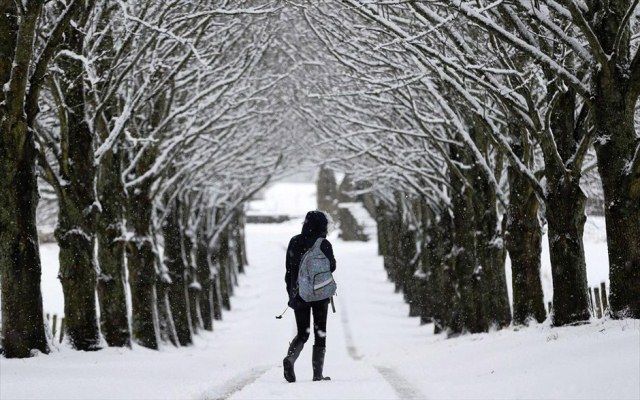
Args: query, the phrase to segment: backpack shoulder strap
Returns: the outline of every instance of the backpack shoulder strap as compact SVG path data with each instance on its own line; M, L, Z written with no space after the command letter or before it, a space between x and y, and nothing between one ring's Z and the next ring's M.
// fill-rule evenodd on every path
M313 248L315 249L319 249L321 245L323 240L325 239L321 237L319 238L318 238L314 244Z

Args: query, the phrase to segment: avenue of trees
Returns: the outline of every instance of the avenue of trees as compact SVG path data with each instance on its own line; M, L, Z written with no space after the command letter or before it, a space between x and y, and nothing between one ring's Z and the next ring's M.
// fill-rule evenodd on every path
M131 346L132 342L155 349L166 343L189 345L198 330L210 330L230 304L233 288L245 266L242 204L288 165L323 163L322 180L334 186L331 170L349 171L351 194L329 192L319 195L361 198L378 223L379 247L389 275L411 304L411 313L451 334L475 332L547 319L540 279L542 232L547 225L553 281L552 323L558 327L590 319L583 236L588 196L603 196L610 270L610 316L640 318L640 11L639 0L554 0L464 1L432 0L228 1L0 0L0 245L1 340L5 357L24 357L49 350L40 289L41 267L35 212L41 197L55 203L61 284L64 292L65 336L75 350L98 350L102 345ZM509 304L504 266L507 253L513 268L513 305Z
M104 338L108 346L131 346L132 342L155 349L164 341L187 346L199 329L213 330L213 322L232 306L229 299L245 265L243 204L281 169L282 152L271 143L280 124L271 92L282 75L274 75L265 60L275 52L273 9L270 4L186 1L25 1L1 0L0 5L0 149L0 256L2 348L5 357L28 357L36 350L47 354L48 348L40 287L41 266L36 225L39 188L55 199L57 214L55 238L59 247L60 279L64 295L65 337L75 350L98 350Z
M310 85L310 101L300 106L300 113L314 120L330 167L348 172L355 185L354 194L365 194L365 203L378 222L380 250L390 277L411 303L411 313L435 322L436 331L476 332L547 318L540 280L542 228L547 225L553 281L552 321L555 326L579 323L590 318L583 238L587 195L603 194L610 270L610 316L640 318L640 127L638 119L638 96L640 92L640 23L638 1L624 0L472 2L439 0L398 2L345 0L310 4L301 11L333 71L324 69ZM507 251L511 259L513 278L513 316L508 298L504 267Z

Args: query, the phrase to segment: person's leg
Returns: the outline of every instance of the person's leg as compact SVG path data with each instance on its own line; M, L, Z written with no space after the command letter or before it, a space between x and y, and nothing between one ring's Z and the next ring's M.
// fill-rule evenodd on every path
M297 334L291 342L286 356L283 361L284 375L285 379L289 382L295 382L296 379L294 369L294 364L303 348L305 343L308 339L310 334L310 327L311 307L305 307L294 311L296 320L297 330Z
M312 303L312 307L314 328L314 345L321 347L326 347L326 329L328 310L328 302L324 301Z
M302 341L304 344L308 339L310 335L311 310L311 306L307 306L297 310L294 310L295 316L296 321L297 331L296 337L294 337L293 341Z
M329 301L323 301L321 302L317 302L312 305L314 324L314 342L312 358L313 376L313 381L328 380L331 378L323 376L323 368L326 349L326 327Z

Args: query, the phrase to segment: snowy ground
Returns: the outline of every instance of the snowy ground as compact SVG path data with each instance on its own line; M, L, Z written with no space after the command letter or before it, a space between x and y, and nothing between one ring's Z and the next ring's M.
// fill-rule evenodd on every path
M338 260L336 278L338 282L337 313L329 315L325 373L334 379L329 382L311 382L311 338L296 365L298 384L287 384L282 377L281 360L295 331L293 315L289 310L282 321L274 318L285 307L284 274L284 253L289 238L300 230L300 219L281 224L247 225L249 266L232 301L233 311L225 314L225 320L215 325L215 332L200 335L195 346L184 349L166 348L156 352L137 347L132 350L107 349L96 353L79 353L62 346L50 355L24 360L0 360L0 398L60 398L143 399L169 398L184 399L282 399L305 398L389 399L400 398L640 398L640 320L617 321L599 320L580 327L553 329L543 323L521 330L510 329L486 334L470 335L448 340L432 334L432 325L420 326L417 318L407 318L408 308L387 281L375 243L346 243L331 237ZM313 190L306 190L307 195L296 199L296 208L313 208ZM52 307L47 290L49 283L46 272L43 285L46 306Z

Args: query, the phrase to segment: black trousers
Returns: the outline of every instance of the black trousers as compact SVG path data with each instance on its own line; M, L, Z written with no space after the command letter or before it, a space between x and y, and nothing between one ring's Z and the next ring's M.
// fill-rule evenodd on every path
M299 341L306 342L310 336L311 314L313 312L314 345L320 347L326 347L326 328L328 309L329 300L322 300L322 301L306 303L305 306L301 307L295 311L295 315L297 327L297 334L294 340Z

